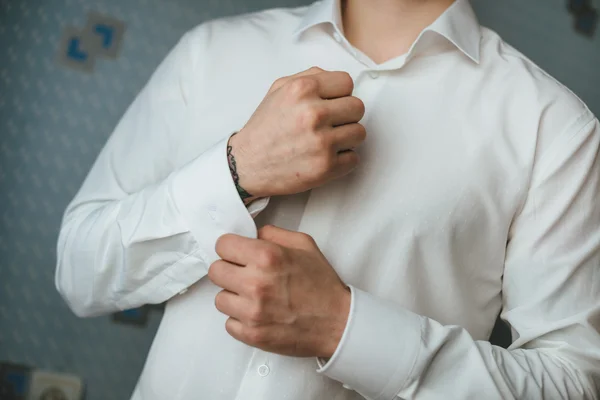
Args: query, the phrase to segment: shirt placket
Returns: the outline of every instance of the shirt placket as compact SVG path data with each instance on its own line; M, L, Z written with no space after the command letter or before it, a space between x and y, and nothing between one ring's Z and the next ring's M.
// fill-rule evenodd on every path
M239 387L235 400L239 400L258 399L265 398L267 390L273 385L272 366L271 359L273 358L269 353L258 349L254 349L252 356L249 362L248 367Z

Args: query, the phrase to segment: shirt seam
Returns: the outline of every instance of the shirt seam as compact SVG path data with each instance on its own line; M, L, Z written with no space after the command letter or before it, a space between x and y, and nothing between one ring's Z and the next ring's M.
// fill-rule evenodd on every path
M580 114L575 119L563 133L553 140L548 149L540 158L537 163L540 167L542 172L545 170L547 161L550 157L555 156L556 149L560 143L571 140L587 128L587 126L593 123L596 118L587 108ZM535 177L539 172L535 173L535 161L530 168L526 192L519 204L518 208L514 215L517 216L521 213L530 197L533 182ZM590 117L590 120L586 122L579 128L575 130L575 132L569 134L570 128L575 127L583 120L585 120L586 115Z
M568 87L559 81L554 77L547 72L541 67L529 58L506 42L501 39L502 43L506 46L508 46L504 48L507 56L516 58L525 61L532 67L537 71L542 74L547 78L564 90L569 94L573 96L578 100L581 105L583 105L587 112L591 112L583 100Z
M539 161L540 167L540 173L545 171L547 165L556 155L556 148L561 149L560 143L567 143L575 138L585 131L587 127L593 124L596 119L594 115L588 112L584 112L574 121L571 127L575 127L581 123L580 127L573 130L573 132L569 132L562 135L554 140L551 144L546 153L542 157ZM589 116L589 120L586 120L585 116Z

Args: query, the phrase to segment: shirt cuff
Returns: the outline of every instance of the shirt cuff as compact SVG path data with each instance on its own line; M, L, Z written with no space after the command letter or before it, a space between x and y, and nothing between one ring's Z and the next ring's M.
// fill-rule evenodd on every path
M206 151L174 174L171 180L171 194L180 213L187 222L191 233L200 246L199 252L206 263L206 273L210 264L221 258L216 254L215 245L217 240L222 234L233 233L243 236L257 238L257 230L252 216L239 195L232 179L226 155L228 137ZM266 206L269 198L257 200L258 204L254 210L255 215Z
M266 208L269 203L270 199L270 197L266 197L264 198L260 198L254 201L249 205L248 204L247 209L250 214L252 218L254 218L262 211Z
M421 323L422 317L402 308L397 304L380 299L366 292L350 286L352 292L350 313L346 327L336 351L329 360L317 359L319 367L318 372L344 384L345 388L354 390L368 399L392 399L412 381L413 368L417 362L421 345Z

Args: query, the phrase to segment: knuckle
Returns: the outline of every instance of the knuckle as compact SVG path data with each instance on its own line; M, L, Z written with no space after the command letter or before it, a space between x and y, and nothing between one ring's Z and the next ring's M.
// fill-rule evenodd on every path
M302 110L299 115L299 119L298 124L303 127L308 129L313 130L321 124L327 115L327 110L323 107L312 105Z
M270 292L271 287L269 283L262 280L256 280L249 285L249 290L251 297L255 299L260 300L267 298Z
M283 86L289 81L289 77L281 77L277 79L276 79L271 86L270 90L269 91L270 93L275 91Z
M308 69L308 72L316 73L323 72L325 71L321 68L317 66L312 66L312 67Z
M259 236L260 235L268 235L274 232L275 228L276 229L274 225L268 224L266 224L258 229Z
M257 262L259 266L266 267L270 267L277 266L280 262L282 258L282 252L278 247L274 246L269 246L263 248L259 254Z
M322 122L327 118L329 114L329 110L324 106L318 105L314 105L310 107L308 113L312 114L314 119L317 123L318 124Z
M314 172L318 175L320 176L325 175L330 171L332 170L333 166L333 157L329 154L324 155L318 158L314 165Z
M265 319L265 313L263 307L262 307L258 304L254 306L253 306L247 311L247 315L248 321L254 324L257 324L261 322Z
M256 328L250 327L245 331L246 340L251 343L256 344L261 344L266 342L267 338L265 333L264 330Z
M308 94L313 93L318 89L318 82L313 78L309 76L304 77L299 77L291 81L288 86L290 92L293 96L298 97L302 97Z
M298 232L300 240L306 244L311 245L315 244L315 242L314 238L310 235L303 232Z
M310 139L311 143L311 150L315 153L319 154L326 153L329 147L329 140L325 135L318 133L314 133L311 137Z

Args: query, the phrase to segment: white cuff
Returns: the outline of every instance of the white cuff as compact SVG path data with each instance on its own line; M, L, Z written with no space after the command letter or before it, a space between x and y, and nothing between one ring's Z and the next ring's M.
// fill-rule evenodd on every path
M171 178L171 193L175 203L183 217L187 222L191 233L200 245L200 250L205 261L207 270L211 263L221 258L215 253L215 245L218 238L223 234L232 233L248 237L257 238L256 226L252 217L236 190L230 171L226 153L228 137L206 151L174 174ZM260 199L259 207L265 208L268 200Z
M270 199L270 197L266 197L264 198L260 198L252 202L251 204L247 206L248 211L250 214L252 218L254 218L262 211L266 208L269 203Z
M422 317L402 308L397 304L380 299L370 294L350 286L352 294L350 313L345 331L333 356L323 365L323 360L317 359L320 368L316 371L342 383L346 388L354 390L368 399L393 399L412 379L413 368L417 361L421 345L421 323Z

